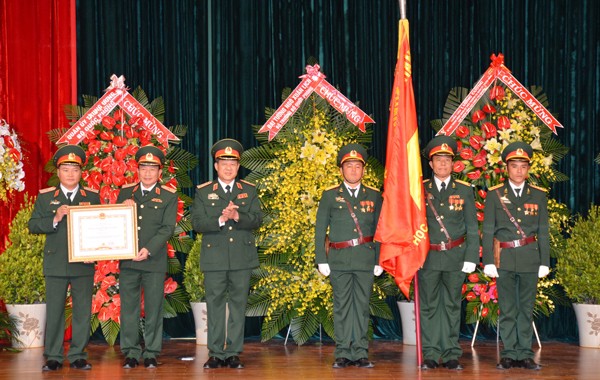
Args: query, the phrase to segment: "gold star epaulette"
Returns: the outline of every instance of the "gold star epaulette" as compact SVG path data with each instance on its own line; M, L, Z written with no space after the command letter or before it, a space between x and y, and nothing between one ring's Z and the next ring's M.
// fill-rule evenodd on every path
M247 184L254 187L257 186L253 183L249 182L245 180L240 180L240 182Z
M461 184L468 187L471 187L471 184L468 182L456 179L454 181L457 183Z
M40 189L39 192L41 194L43 194L51 191L55 189L55 187L47 187L49 188Z
M495 190L504 186L504 184L499 184L490 188L488 188L488 192L489 191Z
M380 192L380 190L374 187L367 185L363 184L365 187L371 189L375 191Z
M99 192L99 190L93 189L88 187L84 187L84 189L90 192L98 194Z
M161 185L161 188L169 192L174 193L176 192L176 189L173 189L172 187L164 185Z
M341 185L333 185L333 186L326 188L325 191L331 190L336 188L340 186Z
M131 187L137 185L137 183L131 183L129 184L123 185L122 188L123 189Z
M532 188L539 190L543 192L548 192L548 189L534 185L530 184L529 186Z
M429 182L431 180L429 179L425 179L424 181L423 179L423 184L425 184Z
M212 183L212 181L209 181L202 184L196 186L198 187L196 188L200 189Z

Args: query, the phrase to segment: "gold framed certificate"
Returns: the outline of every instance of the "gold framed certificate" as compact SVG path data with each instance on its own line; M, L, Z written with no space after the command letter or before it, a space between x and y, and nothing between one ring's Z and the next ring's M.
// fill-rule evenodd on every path
M133 259L138 252L137 243L137 210L135 205L117 204L104 205L70 206L67 214L68 234L69 262L81 262L111 260Z

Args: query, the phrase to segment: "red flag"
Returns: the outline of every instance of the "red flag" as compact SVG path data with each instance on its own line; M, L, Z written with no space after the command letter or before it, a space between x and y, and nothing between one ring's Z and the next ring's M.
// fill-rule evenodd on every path
M392 96L390 104L390 113L388 129L385 178L384 183L383 204L375 239L381 243L380 264L384 269L393 275L397 284L403 293L409 298L410 283L416 272L423 264L428 253L429 243L421 165L416 110L412 83L408 20L402 19L399 23L399 45Z

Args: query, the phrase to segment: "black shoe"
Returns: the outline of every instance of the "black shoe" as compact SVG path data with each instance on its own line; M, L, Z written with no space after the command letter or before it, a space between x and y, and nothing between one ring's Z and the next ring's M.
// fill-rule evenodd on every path
M147 358L145 359L144 360L144 366L149 369L152 369L157 368L158 364L156 359L154 358Z
M62 368L62 363L59 362L55 360L48 360L42 368L42 371L55 371Z
M529 358L521 360L519 362L521 368L532 370L541 370L542 366L536 363L533 359Z
M139 363L138 363L137 359L128 357L127 359L126 357L123 367L125 369L132 369L137 367Z
M363 368L372 368L374 367L374 363L370 361L366 358L361 358L361 359L354 361L352 364L358 367Z
M509 369L513 367L516 367L516 361L511 358L501 358L500 362L497 364L496 368L499 369Z
M90 370L92 367L93 366L84 359L78 359L71 363L70 362L70 367L75 369L82 370Z
M436 361L429 359L425 359L421 367L421 369L425 370L434 369L438 367L438 363Z
M229 367L230 368L236 369L240 369L244 368L244 364L243 364L238 356L230 356L232 357L228 357L225 361L225 365Z
M454 359L453 359L443 363L443 367L444 367L451 370L462 370L463 368L463 367L459 362L458 360Z
M212 369L221 367L226 365L225 364L224 361L216 357L213 356L212 355L204 365L204 368L207 369Z
M332 368L345 368L353 363L352 361L346 358L337 358L333 364Z

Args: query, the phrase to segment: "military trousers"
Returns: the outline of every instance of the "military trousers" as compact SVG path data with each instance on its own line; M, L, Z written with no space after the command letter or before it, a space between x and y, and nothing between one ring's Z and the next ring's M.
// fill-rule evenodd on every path
M521 273L499 269L497 281L498 301L500 310L499 323L500 334L503 344L503 349L501 352L501 358L510 358L516 360L521 360L533 357L533 350L531 349L533 332L533 311L537 290L537 284L538 278L537 273Z
M64 361L64 350L63 346L65 329L65 302L69 284L71 285L72 307L72 339L67 357L70 362L80 359L87 359L87 353L85 349L89 341L91 325L91 311L93 288L93 275L87 276L46 276L46 326L44 354L47 360L55 360L61 363Z
M369 304L374 278L373 271L345 271L331 270L330 279L333 291L334 315L334 331L336 346L334 353L335 358L345 358L353 361L368 357L368 346Z
M459 343L460 325L461 321L462 287L466 275L461 271L445 271L422 269L418 271L420 312L422 348L423 358L437 362L441 359L444 363L450 360L456 360L462 356L462 350Z
M142 271L130 268L122 268L120 272L121 323L120 340L121 351L128 358L156 358L160 353L162 348L163 328L163 317L164 285L165 273ZM141 315L141 304L142 290L144 295L144 349L142 350L139 327Z
M209 356L213 356L223 360L233 356L238 356L243 350L245 322L245 314L249 292L251 269L244 270L210 271L204 272L204 282L206 291L207 317L208 330L207 337L207 347L209 351ZM226 306L230 312L226 321Z

